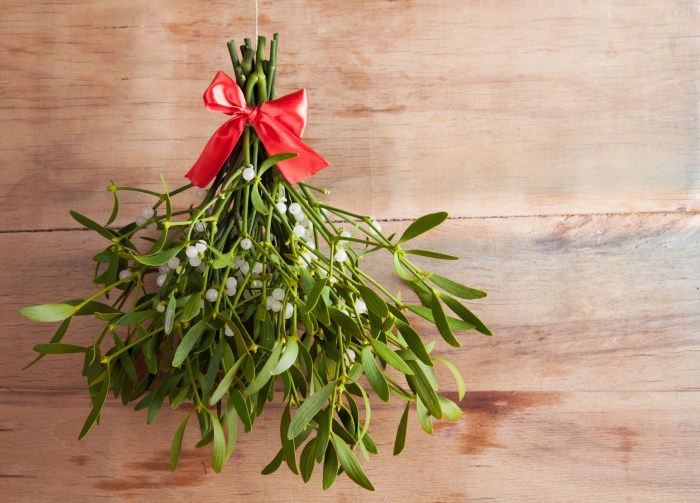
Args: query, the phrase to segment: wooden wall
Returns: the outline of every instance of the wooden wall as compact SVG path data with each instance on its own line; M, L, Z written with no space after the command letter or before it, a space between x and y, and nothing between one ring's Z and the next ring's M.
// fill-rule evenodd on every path
M3 0L0 11L0 228L3 258L0 262L0 491L3 501L331 501L662 502L700 501L700 166L699 149L700 13L694 0L534 0L260 1L260 33L281 32L280 93L307 87L311 99L307 142L334 164L315 177L315 183L332 188L332 202L374 215L399 230L413 217L445 208L451 221L425 239L431 247L464 257L457 268L435 267L491 294L474 307L496 332L493 338L470 334L459 351L439 346L461 369L469 385L460 422L440 424L431 438L411 420L407 450L398 458L390 456L399 405L378 406L374 423L381 455L363 466L379 490L370 495L343 479L325 494L316 474L309 485L283 471L266 478L258 473L276 451L279 409L272 409L238 445L235 457L220 476L211 471L208 451L195 450L189 433L180 471L167 471L167 450L181 413L166 411L149 427L143 414L109 401L99 426L81 443L75 440L89 407L77 357L55 357L23 372L34 344L49 339L49 329L20 318L16 309L28 304L55 301L90 291L91 256L101 249L99 240L78 228L67 212L71 208L104 221L111 207L107 184L158 186L160 173L177 185L222 117L204 110L200 96L217 69L229 69L225 40L253 35L252 1ZM135 196L124 207L123 223L144 204ZM91 340L90 325L74 333L75 340Z

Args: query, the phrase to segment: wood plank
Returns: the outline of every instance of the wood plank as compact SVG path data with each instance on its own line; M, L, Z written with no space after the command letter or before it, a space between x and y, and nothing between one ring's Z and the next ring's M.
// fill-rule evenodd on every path
M698 81L700 77L699 13L693 0L649 0L642 5L626 0L592 0L584 3L512 0L506 2L367 2L356 0L325 2L303 1L262 4L261 33L282 32L280 92L308 87L312 106L307 141L332 161L334 167L317 175L316 182L333 188L339 205L350 206L361 193L366 211L384 218L414 216L444 207L455 216L698 210ZM159 187L159 171L173 184L180 180L223 117L204 111L199 97L217 69L230 67L224 41L252 34L252 5L208 4L204 10L198 2L118 1L5 0L0 35L0 70L11 77L0 90L0 150L7 175L0 180L1 230L75 226L68 216L68 209L108 214L103 190L111 178L123 185ZM126 205L134 214L138 207L135 201Z
M469 333L464 336L462 349L452 349L440 341L437 352L457 362L472 390L551 391L697 390L700 386L697 328L700 324L700 297L696 265L700 260L700 216L677 214L643 216L604 216L451 220L414 244L464 257L460 262L435 262L433 270L489 292L489 297L470 304L497 334L491 338ZM31 346L48 340L53 332L46 326L23 319L16 311L24 305L65 300L92 292L90 258L106 244L87 232L66 232L5 234L4 240L7 257L0 265L5 291L0 308L0 341L0 386L15 388L83 389L84 383L79 374L80 357L70 355L49 358L26 372L19 369L32 358ZM366 258L367 267L395 291L400 286L387 268L387 257ZM78 325L66 340L88 344L95 335L88 325ZM406 222L390 222L383 225L390 231L404 229ZM423 334L429 339L441 339L423 323ZM443 375L447 389L454 389L449 375Z
M110 401L102 414L102 422L81 443L76 440L81 423L89 408L88 399L81 394L58 392L42 393L5 391L0 391L0 428L5 452L13 455L0 457L1 485L5 500L16 502L49 501L57 496L77 503L108 499L112 501L191 501L234 500L277 502L357 501L458 502L470 501L523 502L559 501L564 502L688 502L700 499L700 464L692 462L700 457L700 433L697 423L698 392L569 392L565 393L509 392L470 393L461 405L465 414L457 423L440 423L432 436L425 435L411 415L407 448L401 456L392 458L393 430L401 414L400 407L380 406L374 410L373 422L380 455L362 464L378 490L368 494L343 478L327 493L321 491L318 470L307 485L284 469L266 478L258 473L278 449L279 408L273 408L257 421L251 434L239 435L235 455L219 476L212 472L209 449L194 450L195 428L186 432L182 463L177 473L167 471L169 443L183 412L164 410L152 426L145 426L145 417Z

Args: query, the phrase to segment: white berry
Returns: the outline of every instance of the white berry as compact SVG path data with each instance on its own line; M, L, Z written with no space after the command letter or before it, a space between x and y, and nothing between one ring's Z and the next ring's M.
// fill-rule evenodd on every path
M285 297L285 291L281 288L277 288L272 291L272 297L276 300L280 301L284 299Z
M237 279L232 277L228 277L225 283L227 289L234 289L237 287L238 283Z
M168 267L171 269L175 270L180 265L180 261L179 258L175 257L172 257L167 263Z
M294 308L293 304L289 303L288 302L285 306L285 314L284 312L285 319L287 319L291 318L294 312Z
M234 333L228 326L225 326L224 332L226 336L231 337L235 334Z
M197 222L195 225L195 231L199 232L200 233L204 232L206 228L206 223L202 222Z
M166 274L162 274L158 276L156 280L156 284L160 287L163 286L164 283L167 277L167 275Z
M246 250L248 250L252 248L252 242L249 238L245 238L241 240L240 245L241 249Z
M272 308L271 308L273 312L277 312L281 311L282 307L282 303L276 300L273 302L272 303Z
M200 240L195 244L195 248L197 252L202 253L206 251L207 247L207 243L204 240Z
M200 257L198 256L193 257L189 258L189 262L190 266L195 267L197 267L201 265L202 261Z
M357 300L354 305L356 310L359 314L363 314L367 312L367 308L366 303L362 300Z
M259 262L256 262L253 266L253 273L255 274L259 274L262 272L263 268L263 264Z
M130 276L131 276L132 272L126 269L119 272L119 280L123 280Z
M297 215L302 212L301 206L297 203L292 203L289 207L288 211L293 215Z
M302 238L306 235L306 230L304 226L300 225L296 225L293 230L294 233L297 237Z
M164 264L159 266L159 272L161 273L165 273L169 272L170 268L166 265L168 264Z
M188 246L185 251L186 256L189 258L197 257L198 255L198 250L193 246Z
M283 214L286 213L287 209L287 207L285 203L280 201L281 202L276 203L276 206L279 212Z
M243 274L247 274L248 273L250 269L250 265L249 263L244 261L239 266L240 270Z
M334 258L335 261L340 263L341 262L345 262L343 261L347 260L348 256L346 251L342 249L340 249L335 253Z
M205 188L198 188L196 192L195 193L196 197L203 199L206 197L207 193L207 189Z
M148 219L154 216L155 213L152 207L147 207L143 209L141 214L144 218Z
M218 296L218 292L216 289L212 288L206 291L205 295L206 299L210 302L214 302L217 300Z
M248 167L246 168L245 168L242 174L243 178L247 181L252 181L255 177L255 169L252 167Z
M156 222L151 222L146 226L146 230L151 231L151 232L157 230L157 226L158 227Z
M164 312L166 308L164 304L160 303L159 302L156 306L156 310L161 313L163 313Z
M136 218L136 225L140 227L144 225L146 223L147 219L140 215L140 216Z

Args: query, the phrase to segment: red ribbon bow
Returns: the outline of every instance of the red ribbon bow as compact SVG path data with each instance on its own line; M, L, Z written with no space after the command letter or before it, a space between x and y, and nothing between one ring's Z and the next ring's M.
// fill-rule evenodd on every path
M299 156L276 163L287 181L291 183L296 183L312 175L327 166L328 162L304 143L301 138L306 125L308 107L305 89L300 90L275 100L267 101L256 107L248 107L241 89L230 77L220 70L203 95L205 106L208 110L222 112L233 117L221 126L210 138L199 158L185 176L196 186L205 187L213 180L231 152L247 124L251 123L255 129L267 152L270 156L282 153L297 153Z

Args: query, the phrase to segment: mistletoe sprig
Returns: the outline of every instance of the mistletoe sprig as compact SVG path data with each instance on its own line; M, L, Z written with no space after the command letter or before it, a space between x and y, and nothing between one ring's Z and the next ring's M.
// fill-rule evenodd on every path
M85 299L27 307L20 312L34 321L62 322L50 342L33 347L39 355L30 365L48 354L84 353L84 371L93 406L80 433L82 439L99 418L110 390L125 404L135 403L135 410L147 409L147 423L152 423L166 399L172 409L193 403L173 437L169 467L177 468L185 430L192 415L196 417L201 438L196 447L212 444L212 464L217 473L234 451L239 423L247 433L270 401L284 404L280 427L280 450L262 472L269 475L284 463L307 483L316 464L322 464L324 490L343 472L363 488L374 490L353 449L358 446L365 459L379 451L369 432L371 417L371 392L386 403L392 396L406 403L396 434L394 455L403 450L411 403L424 430L431 434L433 419L459 419L460 407L438 392L434 363L442 364L454 375L460 400L466 391L464 381L453 364L432 354L435 342L426 343L411 321L417 316L431 322L448 345L460 347L455 332L475 330L490 336L491 332L461 301L481 298L487 294L421 269L409 259L412 255L447 261L458 258L433 251L407 248L409 241L443 223L447 213L428 214L412 222L400 236L384 234L376 219L331 206L316 196L328 192L304 182L292 186L274 169L276 164L297 154L267 155L254 129L248 127L209 189L196 190L202 202L177 211L172 203L178 195L193 188L191 183L170 192L163 181L163 192L111 185L115 208L105 226L73 211L73 219L110 241L106 249L95 256L94 283L102 288ZM274 35L269 58L265 59L265 37L258 38L257 51L246 38L239 60L232 41L229 45L237 81L251 107L275 96L278 35ZM389 254L396 273L420 300L420 306L406 303L361 268L362 258L377 251ZM153 199L134 222L120 228L110 227L119 216L119 192L137 191ZM105 324L90 346L63 343L74 317L94 316Z

